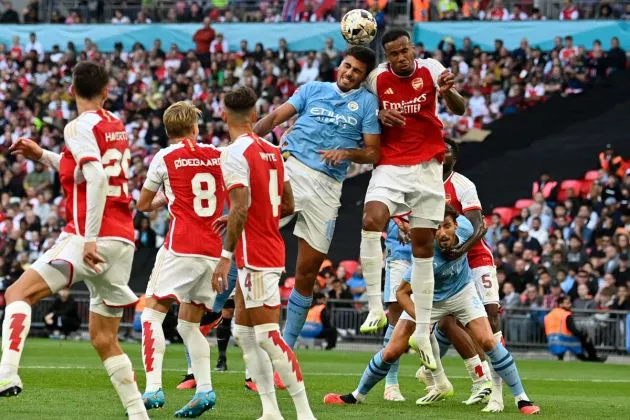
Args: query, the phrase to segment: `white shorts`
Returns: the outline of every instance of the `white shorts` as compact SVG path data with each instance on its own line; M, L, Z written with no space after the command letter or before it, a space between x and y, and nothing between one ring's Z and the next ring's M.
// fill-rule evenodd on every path
M238 269L238 280L240 288L243 294L246 309L263 307L275 309L280 307L281 302L279 290L279 281L282 273L275 271L255 271L247 268Z
M402 277L411 265L411 261L405 260L391 260L387 259L385 265L385 273L384 300L385 303L397 302L396 293L402 281Z
M473 320L487 316L485 309L478 295L475 286L470 282L465 288L453 296L443 301L433 303L430 323L432 324L439 321L448 315L452 315L465 326ZM416 322L408 313L403 312L400 318L409 321Z
M420 164L408 166L380 165L373 170L370 182L366 193L365 202L376 201L381 202L387 205L391 216L410 213L410 223L412 228L437 228L444 218L445 200L444 187L442 177L442 164L435 159Z
M134 253L134 248L131 244L116 240L97 240L97 252L104 258L105 263L98 264L102 271L98 274L83 262L84 237L64 233L59 238L55 245L32 264L31 268L39 273L53 293L81 281L85 282L90 294L90 311L109 317L120 317L124 307L133 305L137 302L138 298L128 286Z
M290 157L285 164L285 168L288 172L294 198L295 208L295 213L282 221L281 225L286 224L292 217L297 217L294 234L303 239L313 248L322 253L327 254L333 235L339 207L342 187L342 183L323 173L306 166L294 157Z
M207 258L191 256L176 255L162 246L158 252L146 291L146 296L151 296L159 300L167 298L175 299L180 303L188 303L198 306L203 306L206 311L211 311L217 293L212 288L212 276L218 261Z
M500 300L499 297L499 290L498 281L496 273L496 268L493 266L483 266L481 267L473 268L472 271L473 280L479 295L484 305L493 304L498 305Z

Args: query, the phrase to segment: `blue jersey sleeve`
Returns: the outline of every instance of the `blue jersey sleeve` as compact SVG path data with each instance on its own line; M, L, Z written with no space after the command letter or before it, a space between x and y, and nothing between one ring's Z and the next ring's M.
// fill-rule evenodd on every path
M474 229L470 221L464 216L458 216L457 220L458 226L456 231L456 235L457 235L461 244L466 241L474 234Z
M362 133L367 134L380 134L381 132L380 126L378 118L378 112L379 108L378 101L376 96L370 93L366 94L366 108L365 115L362 122Z
M306 107L308 95L307 92L312 84L313 83L307 83L299 88L291 97L287 102L293 106L296 110L297 114L301 114Z

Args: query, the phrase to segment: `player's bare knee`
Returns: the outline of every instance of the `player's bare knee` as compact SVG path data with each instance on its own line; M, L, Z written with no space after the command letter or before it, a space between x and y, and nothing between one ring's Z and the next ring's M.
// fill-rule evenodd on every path
M118 340L117 333L105 330L99 330L91 329L90 331L91 345L96 349L99 354L111 353L112 349L118 346Z
M491 334L490 336L486 336L481 338L478 344L482 347L483 351L487 353L488 352L492 350L496 345L496 339Z
M18 301L24 301L30 305L30 301L29 297L25 295L24 291L17 283L13 283L5 292L4 297L7 305L8 304Z
M419 258L432 258L434 254L433 240L427 242L421 241L416 241L412 243L412 253L414 257Z
M382 350L382 357L385 362L390 363L394 362L400 358L404 350L400 349L404 346L397 345L391 342Z

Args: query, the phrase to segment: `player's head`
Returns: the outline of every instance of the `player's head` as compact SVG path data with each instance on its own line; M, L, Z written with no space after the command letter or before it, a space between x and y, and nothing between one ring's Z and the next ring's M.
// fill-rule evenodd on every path
M369 48L361 46L354 46L347 50L346 55L338 68L337 85L341 91L346 91L358 88L370 72L374 69L376 61L375 53Z
M457 160L459 149L458 144L451 139L447 137L444 141L445 141L446 151L444 156L443 169L444 173L450 173L453 169Z
M202 114L200 110L191 103L187 101L179 101L169 106L164 113L163 120L166 132L171 140L189 138L187 139L195 140L199 134L199 120Z
M242 86L224 94L222 118L228 125L236 125L253 124L257 119L257 113L255 109L255 105L257 100L257 96L254 90L246 86Z
M455 233L458 226L457 220L458 214L448 203L445 208L444 218L437 230L435 236L440 249L449 249L456 245L457 238Z
M406 76L412 74L415 69L415 49L412 43L410 34L404 29L397 28L387 31L382 38L382 44L386 58L392 69L397 75Z
M73 95L80 99L87 100L98 100L103 101L107 98L108 92L109 77L106 69L99 64L91 61L82 61L75 66L73 72L73 80L71 90Z

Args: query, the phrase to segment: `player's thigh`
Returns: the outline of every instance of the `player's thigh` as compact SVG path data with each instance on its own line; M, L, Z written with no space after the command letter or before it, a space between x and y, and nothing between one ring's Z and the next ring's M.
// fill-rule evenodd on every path
M410 219L411 228L421 228L436 229L444 218L445 202L445 196L442 175L442 165L437 160L436 159L413 166L414 170L412 177L414 180L413 189L405 193L405 201L411 210Z
M363 219L364 229L368 224L383 223L381 227L373 226L376 231L383 229L388 217L407 213L411 210L405 201L405 196L407 192L417 180L412 181L413 174L409 169L409 167L389 165L379 165L372 172L371 178L366 192ZM386 208L387 212L383 213L383 204ZM381 215L374 215L379 212ZM372 220L375 218L380 220Z
M386 361L390 362L398 359L406 352L409 346L409 340L415 330L415 321L408 319L411 317L403 317L402 315L395 327L389 342L383 351L383 356Z
M182 291L181 303L191 303L210 312L214 304L217 294L212 287L212 277L218 261L211 260L206 258L192 257L194 261L190 261L183 269L188 269L190 277L194 279L191 285L186 292Z
M275 309L280 309L280 297L278 285L281 273L274 271L257 271L244 268L238 270L238 284L243 295L246 310L258 308Z
M124 308L134 305L138 299L134 292L128 286L134 254L134 246L120 241L107 240L97 243L97 249L106 261L105 270L101 273L85 278L85 282L90 292L90 310L104 317L121 318Z
M5 304L9 304L18 301L24 301L32 306L44 298L53 294L53 292L43 276L37 271L33 269L29 269L21 275L20 278L9 287L4 294ZM53 275L58 274L53 272Z
M317 275L318 274L322 264L326 258L326 254L312 247L308 240L298 237L298 251L296 269L296 288L301 292L303 288L311 292Z
M393 260L388 259L386 262L386 274L384 290L384 303L397 303L396 293L402 282L402 278L411 265L411 261L397 259Z
M480 297L484 305L492 305L490 304L498 305L500 300L499 297L499 290L498 281L496 273L496 268L493 266L483 266L479 267L472 268L473 281Z

